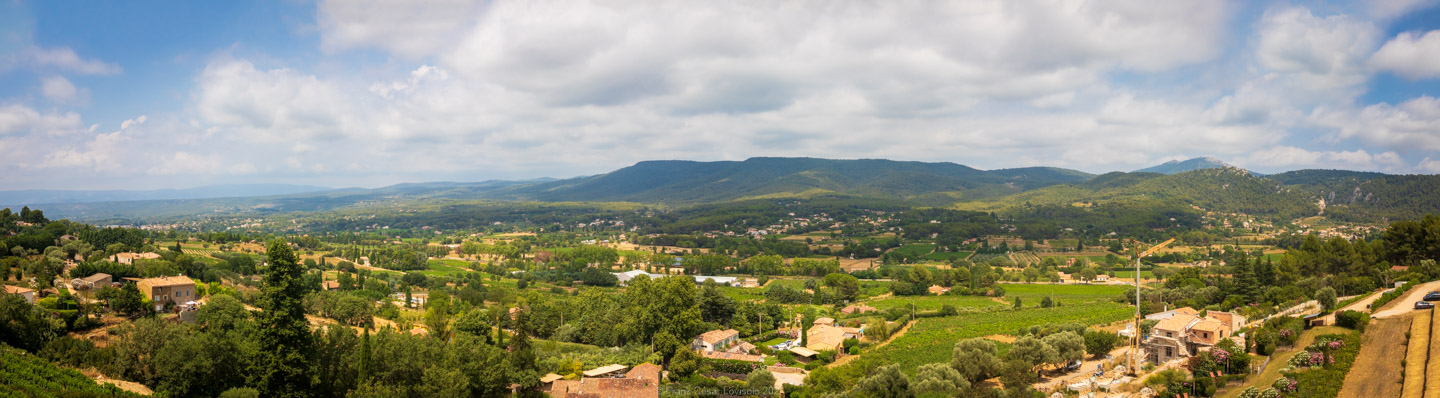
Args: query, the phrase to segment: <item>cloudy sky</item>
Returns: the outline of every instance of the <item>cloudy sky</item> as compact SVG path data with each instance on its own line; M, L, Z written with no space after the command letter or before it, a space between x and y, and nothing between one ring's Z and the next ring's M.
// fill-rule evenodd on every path
M1131 170L1170 160L1209 155L1259 172L1329 168L1440 174L1440 6L1427 0L1307 2L1225 1L655 1L454 1L89 2L0 0L0 189L160 188L262 182L371 187L410 181L513 179L589 175L652 159L737 160L763 155L949 161L986 169L1043 165L1098 172Z

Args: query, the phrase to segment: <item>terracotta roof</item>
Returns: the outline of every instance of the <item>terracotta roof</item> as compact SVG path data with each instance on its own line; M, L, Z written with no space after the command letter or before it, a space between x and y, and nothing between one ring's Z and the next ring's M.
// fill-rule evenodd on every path
M555 381L563 379L563 376L554 373L550 373L540 378L540 382L546 384L555 382Z
M658 365L650 363L643 363L636 366L626 373L626 378L654 380L659 380L660 375L662 368Z
M19 294L23 293L34 292L35 290L27 288L17 286L9 285L4 285L4 293L15 294Z
M807 331L808 343L806 347L813 350L818 349L834 349L843 345L845 331L841 328L827 325L818 325L811 328Z
M1182 315L1180 314L1189 315L1198 315L1198 311L1190 307L1181 307L1174 310L1177 315Z
M152 287L180 286L187 285L194 285L194 281L188 277L181 275L183 276L175 276L143 279L142 281L147 282Z
M847 306L840 311L845 314L858 313L863 313L872 311L876 311L876 308L863 304L854 304Z
M1193 330L1197 330L1211 332L1218 332L1223 326L1220 322L1213 320L1206 319L1196 323L1190 328Z
M716 344L726 339L733 337L738 337L739 332L734 329L728 329L724 330L714 330L703 333L698 337L704 342L711 344Z
M1185 331L1187 326L1197 318L1194 315L1178 313L1174 316L1161 321L1154 326L1154 329L1158 329L1181 332Z
M817 319L812 322L813 325L819 325L823 324L827 325L834 324L834 319L829 317L822 317Z

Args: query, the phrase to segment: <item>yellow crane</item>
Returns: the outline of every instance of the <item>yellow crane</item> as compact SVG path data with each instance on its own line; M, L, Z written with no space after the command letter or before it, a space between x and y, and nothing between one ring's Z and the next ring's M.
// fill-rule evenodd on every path
M1132 375L1139 375L1138 366L1142 362L1139 358L1140 353L1141 333L1141 327L1140 325L1142 317L1140 304L1141 290L1141 282L1140 259L1155 253L1156 252L1174 242L1175 238L1171 238L1144 251L1138 254L1135 261L1136 266L1135 273L1135 286L1136 290L1135 295L1135 313L1131 338L1131 348L1129 358L1129 367L1128 372Z

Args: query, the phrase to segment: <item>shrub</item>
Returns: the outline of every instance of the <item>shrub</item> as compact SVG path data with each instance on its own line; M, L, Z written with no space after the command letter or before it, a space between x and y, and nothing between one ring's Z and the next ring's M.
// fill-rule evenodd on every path
M1369 321L1370 315L1367 313L1356 311L1342 311L1336 314L1336 325L1339 326L1363 332Z

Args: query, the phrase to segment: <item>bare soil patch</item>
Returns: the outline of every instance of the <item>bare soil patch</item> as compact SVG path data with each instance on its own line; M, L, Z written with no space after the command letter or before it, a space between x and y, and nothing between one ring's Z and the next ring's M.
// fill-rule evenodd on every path
M1013 344L1017 339L1016 337L1011 335L996 334L984 336L983 338L998 342L1009 344Z
M92 367L85 369L80 369L81 373L95 381L98 385L112 384L123 390L142 395L152 395L154 391L142 384L135 382L109 378Z

